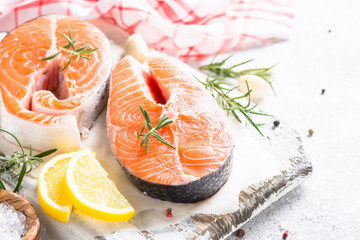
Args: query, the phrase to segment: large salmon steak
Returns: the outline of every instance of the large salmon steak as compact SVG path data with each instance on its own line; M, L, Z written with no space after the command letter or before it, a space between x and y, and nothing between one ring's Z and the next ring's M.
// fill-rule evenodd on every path
M25 23L16 28L7 34L0 44L0 123L2 128L11 132L17 136L22 144L26 146L30 144L37 150L45 150L51 148L56 148L62 152L80 149L81 135L87 134L97 116L106 105L107 97L107 85L111 70L111 55L110 42L102 32L90 23L75 17L70 17L52 14L40 17ZM77 56L73 55L70 64L63 70L70 58L70 53L62 50L57 56L49 60L43 59L58 52L61 47L65 47L70 43L62 34L75 39L74 43L76 50L89 44L89 48L98 49L86 55L87 59L82 57L75 63ZM72 50L69 45L68 50Z
M155 56L151 57L143 65L131 56L127 56L117 63L112 72L107 112L107 125L109 140L113 151L124 170L135 185L145 194L158 199L183 203L194 203L205 199L213 195L224 185L228 178L231 170L232 142L229 134L224 125L220 109L210 94L192 76L185 73L174 63L167 58ZM148 154L144 145L140 147L141 139L138 135L144 124L144 117L139 105L148 113L154 127L163 115L169 117L174 122L157 130L159 135L176 148L174 149L150 135L149 140ZM145 134L148 130L146 127Z

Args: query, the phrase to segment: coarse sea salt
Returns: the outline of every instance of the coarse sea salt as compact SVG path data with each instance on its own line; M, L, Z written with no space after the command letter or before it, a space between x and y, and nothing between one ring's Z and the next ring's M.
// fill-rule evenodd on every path
M0 203L0 239L3 240L18 240L23 238L26 234L28 230L28 227L26 223L26 218L24 214L15 210L14 207L6 203Z

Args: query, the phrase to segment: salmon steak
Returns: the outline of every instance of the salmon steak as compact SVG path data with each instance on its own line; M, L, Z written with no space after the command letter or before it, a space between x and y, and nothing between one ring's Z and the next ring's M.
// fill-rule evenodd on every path
M124 170L135 185L146 195L163 200L184 203L194 203L205 199L213 195L224 185L228 178L231 170L232 143L231 138L224 125L220 108L207 90L197 82L195 78L185 73L174 63L167 58L152 56L143 65L131 56L127 56L117 63L112 72L107 112L107 125L109 140L113 151ZM141 140L138 135L144 124L144 117L139 106L148 112L152 126L156 125L160 118L164 115L174 121L170 124L158 129L158 134L176 148L174 149L164 144L153 137L149 137L148 154L145 150L145 146L140 146Z
M110 42L102 32L94 26L87 22L78 18L58 15L46 15L23 24L8 33L0 44L0 124L2 128L15 134L23 145L27 146L31 143L33 148L40 151L55 147L62 152L80 149L81 137L87 135L94 121L106 104L108 91L107 86L111 71L111 55ZM62 50L55 58L48 60L43 59L57 53L61 47L63 48L70 43L62 34L75 39L73 46L77 49L88 45L96 50L86 55L88 59L82 57L75 63L76 55L72 55L68 52ZM62 71L70 59L70 64Z

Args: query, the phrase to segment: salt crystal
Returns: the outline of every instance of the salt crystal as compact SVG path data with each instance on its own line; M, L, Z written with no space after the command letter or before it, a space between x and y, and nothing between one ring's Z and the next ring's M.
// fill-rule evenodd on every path
M313 218L315 216L311 215L313 214L307 213L305 216L307 220L309 220Z
M0 235L2 240L19 240L23 238L26 234L28 230L28 226L26 223L26 218L23 213L17 211L10 205L6 203L0 203Z

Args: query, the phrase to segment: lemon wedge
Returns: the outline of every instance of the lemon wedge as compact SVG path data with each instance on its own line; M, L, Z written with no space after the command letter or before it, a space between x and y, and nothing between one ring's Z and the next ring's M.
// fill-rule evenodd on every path
M59 155L53 158L44 165L41 170L39 174L38 181L38 197L40 205L44 212L51 217L59 221L68 222L70 216L72 211L73 205L67 200L66 195L64 188L64 182L67 176L65 176L67 167L70 160L76 153L68 153Z
M92 153L90 149L83 149L73 156L68 165L66 172L66 177L65 186L70 202L80 211L85 214L101 220L110 221L125 221L131 219L134 214L134 209L125 198L118 190L114 182L109 179L107 173L96 159L94 153Z

